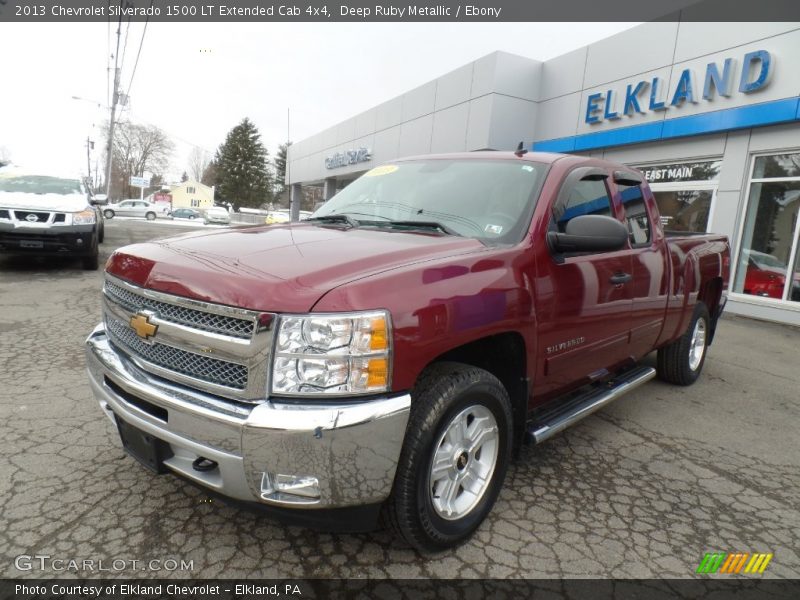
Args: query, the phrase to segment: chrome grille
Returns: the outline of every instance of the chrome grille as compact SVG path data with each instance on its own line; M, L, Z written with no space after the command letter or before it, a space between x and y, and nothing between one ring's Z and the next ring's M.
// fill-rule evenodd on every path
M252 337L255 325L253 321L201 311L148 298L125 289L109 281L105 281L105 293L113 300L132 312L144 309L152 310L160 319L181 324L196 329L243 339L248 339Z
M247 387L248 373L246 366L197 354L156 342L152 344L144 343L129 326L107 315L106 322L107 331L111 334L112 340L129 352L157 366L213 384L243 390Z
M43 212L23 210L15 210L14 213L18 221L35 222L45 223L49 220L50 216L50 212Z

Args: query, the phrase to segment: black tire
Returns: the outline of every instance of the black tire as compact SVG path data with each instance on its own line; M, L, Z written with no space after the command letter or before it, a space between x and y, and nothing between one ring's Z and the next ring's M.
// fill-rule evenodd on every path
M196 216L195 215L191 215L188 217L191 221L192 220L196 219Z
M148 212L145 216L147 220L149 220L151 221L156 219L157 218L156 214L152 212Z
M384 522L412 546L423 552L436 552L458 545L467 539L479 526L491 510L501 489L512 453L512 419L511 405L507 391L499 380L485 370L457 363L437 363L428 368L420 378L412 393L412 408L391 495L383 510ZM467 409L488 410L494 418L497 426L496 455L493 471L475 504L465 509L464 514L457 518L443 518L434 506L434 483L431 478L432 460L449 425ZM457 495L464 494L463 487L458 484Z
M99 267L99 253L96 247L93 254L86 256L82 258L82 265L84 270L96 271Z
M115 215L114 211L109 209L103 210L103 214L106 219L113 219Z
M104 226L101 226L99 230L98 237L98 243L103 243L104 241Z
M667 382L679 385L686 386L693 384L698 378L702 370L707 353L709 336L711 331L709 311L704 303L698 301L695 307L693 315L686 332L679 338L670 344L658 350L657 357L657 372L660 378ZM692 353L694 334L700 320L700 327L704 332L704 340L700 360L696 365L692 365Z

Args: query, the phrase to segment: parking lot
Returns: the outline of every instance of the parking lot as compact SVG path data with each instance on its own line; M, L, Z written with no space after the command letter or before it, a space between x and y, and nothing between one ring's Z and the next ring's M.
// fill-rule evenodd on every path
M692 577L705 551L775 553L764 577L800 577L800 446L797 432L800 419L800 330L728 316L722 321L699 383L683 389L652 381L542 446L525 448L519 461L511 468L496 508L474 537L461 548L426 558L402 546L385 531L358 535L331 534L282 525L251 511L229 507L176 477L151 475L123 453L117 434L92 397L84 370L83 340L100 318L101 272L83 272L79 262L0 258L0 503L0 553L3 577L94 576L224 577L473 578L649 578ZM116 246L191 230L185 225L114 219L106 222L106 241L101 247L101 264ZM19 555L45 555L60 559L127 561L125 570L91 571L18 570ZM170 559L191 562L191 568L142 572L142 564Z

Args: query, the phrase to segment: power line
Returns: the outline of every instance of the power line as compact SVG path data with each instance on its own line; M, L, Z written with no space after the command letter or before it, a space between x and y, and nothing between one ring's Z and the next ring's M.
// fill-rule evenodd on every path
M149 13L145 22L143 31L134 65L129 84L127 91L129 96L131 91L133 81L135 76L144 40L149 22ZM154 2L151 0L151 8Z

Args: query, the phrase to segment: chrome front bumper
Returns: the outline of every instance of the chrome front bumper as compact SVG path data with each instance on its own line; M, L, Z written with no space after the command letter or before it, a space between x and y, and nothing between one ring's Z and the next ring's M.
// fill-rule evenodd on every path
M173 455L163 461L169 469L223 495L237 500L306 509L327 509L359 506L378 503L386 499L390 493L409 415L410 399L409 394L367 401L336 400L336 404L267 401L253 406L234 402L183 387L152 376L138 367L133 359L119 352L110 344L102 323L91 333L86 342L87 368L92 389L106 415L114 421L114 416L168 444ZM307 489L299 485L296 493L276 490L275 481L280 478L317 482ZM192 464L199 456L218 463L212 471L197 471Z

